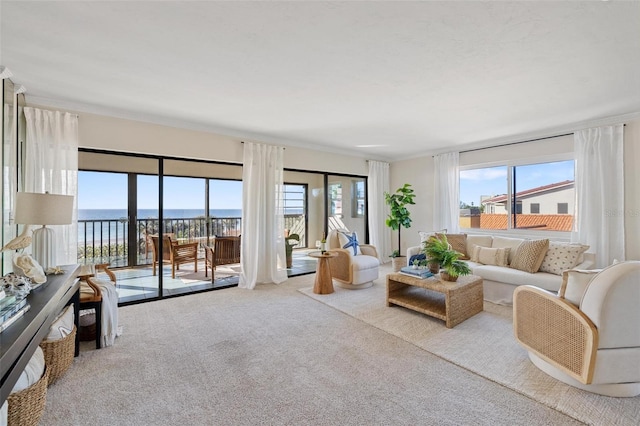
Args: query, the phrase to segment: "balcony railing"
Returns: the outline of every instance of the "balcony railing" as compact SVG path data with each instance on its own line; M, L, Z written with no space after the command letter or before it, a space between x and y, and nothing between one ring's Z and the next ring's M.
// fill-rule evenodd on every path
M93 220L78 220L78 263L109 262L112 267L133 266L150 264L152 260L152 248L148 246L147 235L158 234L158 219L138 219L134 230L135 252L135 262L132 266L129 261L130 246L129 239L130 228L128 219L93 219ZM236 236L241 234L241 217L217 218L211 217L208 224L206 218L202 217L195 218L171 218L163 219L162 233L171 233L180 242L198 242L202 244L209 244L215 236ZM285 229L295 229L300 236L301 243L305 241L304 228L305 215L285 215Z

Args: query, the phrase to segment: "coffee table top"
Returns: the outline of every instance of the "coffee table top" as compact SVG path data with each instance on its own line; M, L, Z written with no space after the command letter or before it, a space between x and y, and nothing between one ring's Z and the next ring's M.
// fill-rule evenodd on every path
M439 273L429 278L422 278L414 277L399 273L393 273L388 275L388 277L395 281L411 285L416 287L420 287L436 291L454 290L471 284L475 284L478 281L482 282L482 277L474 275L469 275L459 276L456 282L446 281L441 279Z

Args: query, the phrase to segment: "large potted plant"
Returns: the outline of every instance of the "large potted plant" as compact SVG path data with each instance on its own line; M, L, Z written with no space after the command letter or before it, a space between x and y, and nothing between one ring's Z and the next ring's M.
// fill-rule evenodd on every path
M406 206L415 204L413 200L415 196L414 192L410 184L405 184L396 190L393 194L385 192L385 199L386 203L390 208L390 212L386 220L386 225L392 229L398 231L398 249L392 254L393 260L394 271L399 271L405 261L405 256L400 255L401 251L401 227L410 228L411 222L410 213Z

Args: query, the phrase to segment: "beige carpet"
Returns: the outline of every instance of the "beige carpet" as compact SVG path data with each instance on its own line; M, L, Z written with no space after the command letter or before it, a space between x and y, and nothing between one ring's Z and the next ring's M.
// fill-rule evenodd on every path
M373 287L356 291L337 288L334 294L317 295L312 292L312 286L299 291L317 300L389 333L490 380L505 386L583 422L600 425L640 425L640 398L612 398L597 395L568 386L543 373L530 362L524 350L516 342L513 336L511 308L485 302L485 311L448 330L441 321L401 307L387 307L385 300L386 295L385 276L390 270L386 267Z
M260 285L254 291L232 288L119 308L119 313L124 332L111 347L95 350L92 342L83 343L80 356L65 375L49 388L42 425L436 425L579 425L574 419L524 396L448 362L408 342L305 296L297 290L312 286L314 274L290 279L279 285Z

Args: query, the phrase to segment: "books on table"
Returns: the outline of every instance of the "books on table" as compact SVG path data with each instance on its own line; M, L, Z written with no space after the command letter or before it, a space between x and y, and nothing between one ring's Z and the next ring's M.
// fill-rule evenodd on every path
M7 319L4 322L0 323L0 332L4 331L7 328L26 313L30 308L30 304L26 303L25 304L12 315ZM25 303L26 299L22 299L24 300Z
M24 314L28 310L30 306L28 303L26 298L15 300L14 302L8 305L6 305L0 309L0 332L6 328L18 318ZM14 296L10 296L4 299L7 299Z
M413 267L407 266L401 268L400 273L406 275L422 279L428 278L433 276L434 274L429 271L429 269L414 269Z

